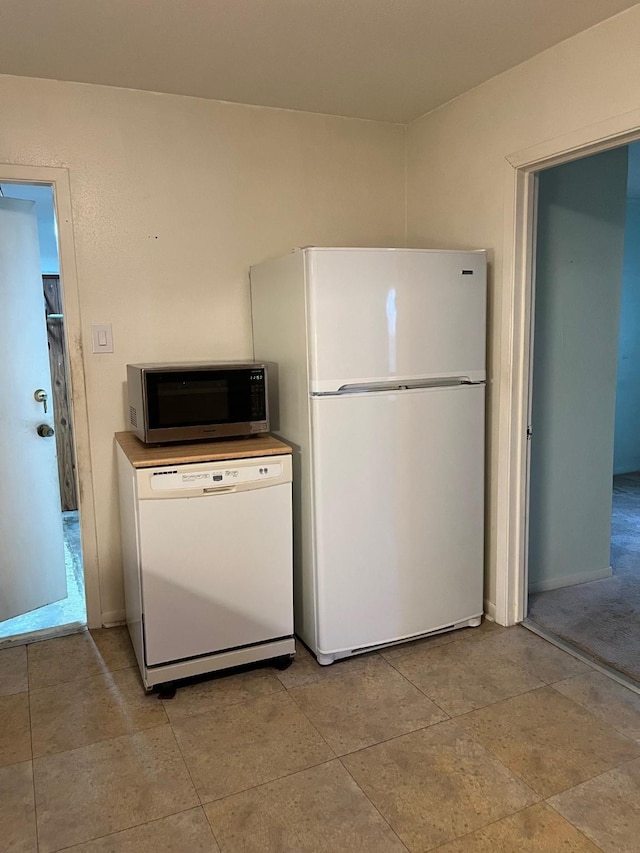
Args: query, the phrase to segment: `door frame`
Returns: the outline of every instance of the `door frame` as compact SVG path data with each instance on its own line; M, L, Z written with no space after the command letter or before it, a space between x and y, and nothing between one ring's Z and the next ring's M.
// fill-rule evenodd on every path
M69 170L61 167L28 166L0 163L0 182L15 182L50 185L53 189L53 200L56 218L60 267L60 282L64 315L64 334L69 368L70 390L70 410L76 461L76 486L78 495L88 628L99 628L102 624L99 579L95 505L91 469L89 424L81 329L80 305L72 214L71 192Z
M529 495L527 430L530 414L530 396L536 219L537 173L541 170L640 140L640 110L634 110L507 155L504 166L504 263L502 285L496 295L496 328L500 348L496 368L497 400L496 409L497 425L494 464L496 479L493 513L496 535L492 557L495 568L495 613L490 613L500 625L512 625L522 621L527 614L528 499Z

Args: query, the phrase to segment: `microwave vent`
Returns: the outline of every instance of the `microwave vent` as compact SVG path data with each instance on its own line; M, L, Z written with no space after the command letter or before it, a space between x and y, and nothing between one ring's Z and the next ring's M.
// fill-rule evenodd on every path
M134 427L138 428L137 415L137 409L132 406L129 407L130 415L130 424Z

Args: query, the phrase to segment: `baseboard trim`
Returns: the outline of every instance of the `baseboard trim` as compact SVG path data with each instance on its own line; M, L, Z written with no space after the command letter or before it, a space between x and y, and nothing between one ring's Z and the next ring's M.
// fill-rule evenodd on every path
M110 611L102 613L102 627L108 628L122 625L126 623L126 615L125 610L117 610L115 611Z
M593 571L550 578L542 581L529 584L528 590L530 594L534 593L547 591L607 578L613 574L612 567L609 566L603 569Z
M487 620L494 622L496 621L496 607L495 603L485 599L483 603L484 609L484 613Z

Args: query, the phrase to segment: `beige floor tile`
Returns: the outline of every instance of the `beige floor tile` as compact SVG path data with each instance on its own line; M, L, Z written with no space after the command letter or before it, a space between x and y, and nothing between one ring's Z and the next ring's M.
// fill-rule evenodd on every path
M478 640L483 639L488 635L498 634L508 630L495 622L483 617L481 625L477 627L472 627L460 629L452 632L456 639L467 640Z
M289 689L344 674L348 672L357 673L366 665L369 659L378 657L377 652L360 655L356 655L350 658L339 660L330 665L322 666L318 664L315 658L300 641L296 639L296 653L293 663L286 670L276 673L278 678L285 688Z
M348 673L291 690L290 695L338 755L344 754L447 719L447 715L383 659L377 656L369 659L365 668L356 673Z
M0 848L11 853L36 853L37 849L36 824L33 787L32 766L30 761L0 768Z
M338 761L334 761L206 805L204 810L225 853L338 853L343 851L369 853L400 853L406 849Z
M640 760L634 760L551 798L549 802L565 817L574 824L605 853L636 853L640 848Z
M484 619L480 626L473 628L464 628L453 631L448 631L443 633L397 645L391 646L385 649L381 649L379 653L388 660L394 660L420 648L431 648L462 640L473 640L483 639L491 634L506 630L494 622Z
M601 673L591 670L588 674L575 677L553 684L554 688L581 705L627 737L640 742L640 695Z
M40 853L45 853L90 840L199 805L197 796L171 730L167 725L33 760Z
M300 640L296 639L296 653L291 665L285 670L277 672L277 676L284 687L289 688L301 685L319 680L335 666L323 667L319 665L310 651L304 646ZM345 666L342 662L341 666Z
M136 662L126 627L95 630L30 644L28 648L29 683L31 689L37 689L81 678L96 676L106 672L135 666Z
M599 849L587 839L574 827L543 802L494 823L462 838L437 848L436 853L517 853L576 853L600 853Z
M593 671L591 667L520 625L486 637L486 646L482 646L487 654L506 657L547 684L576 675L585 674Z
M459 723L542 796L547 797L581 782L640 755L640 745L624 737L601 720L551 687L546 687L457 718Z
M110 628L92 629L89 633L107 667L112 671L137 665L127 626L119 626Z
M208 821L201 808L196 808L148 823L83 844L67 848L66 853L219 853L219 848L214 838Z
M283 692L222 708L216 711L184 718L172 724L177 739L202 802L213 800L298 771L323 762L333 757L332 751L288 695Z
M163 706L156 695L146 695L141 684L137 669L130 668L90 678L61 683L57 686L30 691L30 704L33 751L35 757L75 748L103 740L168 723Z
M343 757L343 764L411 851L426 851L531 805L538 798L502 764L462 730L455 721L447 721Z
M405 656L419 649L434 648L452 643L458 639L453 635L457 632L447 632L404 643L387 647L379 650L379 654L388 661L392 661Z
M506 658L486 654L484 650L485 642L461 642L452 643L436 648L423 648L393 661L393 665L449 715L456 716L541 686L541 681Z
M27 656L27 648L25 644L20 646L8 647L0 650L0 696L9 695L28 691Z
M211 679L185 685L179 687L174 698L164 702L165 710L172 722L187 716L214 710L225 706L282 691L284 687L270 668L260 668L236 673L225 673Z
M21 693L0 698L0 766L15 764L26 761L31 760L31 740L29 718L29 698L28 693Z

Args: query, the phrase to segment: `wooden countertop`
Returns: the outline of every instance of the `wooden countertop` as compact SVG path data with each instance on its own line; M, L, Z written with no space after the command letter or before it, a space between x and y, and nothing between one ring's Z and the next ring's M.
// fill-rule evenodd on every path
M202 442L198 441L171 445L146 446L131 432L120 432L115 434L116 440L134 468L139 468L222 460L291 454L291 447L275 437L269 435L246 438Z

